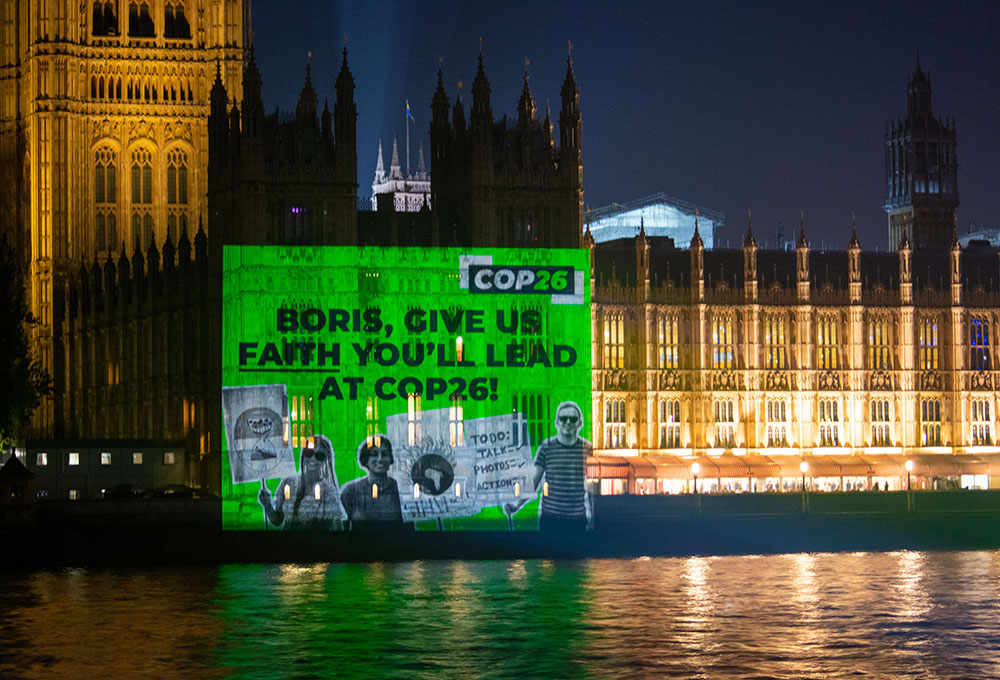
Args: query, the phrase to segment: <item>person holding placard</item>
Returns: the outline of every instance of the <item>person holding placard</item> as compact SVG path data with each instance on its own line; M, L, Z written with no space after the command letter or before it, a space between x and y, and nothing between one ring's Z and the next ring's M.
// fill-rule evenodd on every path
M396 527L401 527L403 523L397 481L387 474L394 461L391 441L385 435L374 435L366 438L358 448L358 463L369 472L367 476L347 483L342 490L341 499L353 530Z
M309 438L307 446L300 451L300 475L282 479L273 500L267 487L263 485L258 495L258 501L263 506L267 520L272 526L290 529L342 530L346 516L341 503L333 462L333 448L328 438L322 435Z

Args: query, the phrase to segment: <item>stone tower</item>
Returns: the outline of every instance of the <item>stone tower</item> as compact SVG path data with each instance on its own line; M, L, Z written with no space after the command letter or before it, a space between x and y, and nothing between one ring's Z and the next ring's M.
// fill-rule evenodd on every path
M920 68L918 59L917 67L909 80L907 113L904 119L895 121L887 126L885 138L887 197L884 206L888 214L889 249L895 249L906 236L915 251L930 249L947 250L951 245L956 209L959 204L957 177L956 134L953 120L949 122L934 116L931 104L931 87L928 77Z
M111 253L145 250L152 242L176 241L186 228L193 233L205 213L209 95L217 70L234 100L241 98L246 3L239 0L0 0L0 169L0 224L18 249L26 273L31 311L38 321L32 340L40 362L54 378L55 395L36 410L31 435L59 435L63 430L62 394L67 370L60 334L67 278L84 264L107 259Z

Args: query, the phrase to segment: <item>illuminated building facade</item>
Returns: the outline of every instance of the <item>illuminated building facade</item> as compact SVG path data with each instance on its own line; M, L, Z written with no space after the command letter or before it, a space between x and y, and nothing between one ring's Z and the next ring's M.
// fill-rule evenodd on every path
M206 218L209 94L216 77L225 83L235 102L241 99L245 9L240 0L91 0L75 3L67 1L3 0L0 4L0 169L0 222L19 251L26 270L30 311L38 322L33 328L33 343L43 368L53 376L55 391L36 412L31 435L73 435L74 411L98 408L85 394L77 405L71 402L70 373L77 369L64 322L70 306L66 287L84 267L111 267L124 253L142 253L169 242L175 250L180 238ZM131 358L111 349L97 371L104 387L117 386ZM167 385L146 376L135 392L120 395L123 401L145 392L170 393ZM160 436L183 436L179 407L177 423ZM184 391L175 374L167 379L178 394Z
M629 467L610 457L592 468L592 478L603 478L603 492L673 492L690 488L692 460L700 458L707 489L759 491L801 486L800 461L812 461L816 489L901 488L906 456L916 461L919 477L960 477L962 485L982 487L1000 474L996 453L997 374L994 369L1000 288L1000 260L989 246L913 251L905 237L896 253L863 252L854 232L845 252L812 252L802 229L794 252L759 250L749 225L742 250L707 250L696 232L688 250L675 249L669 240L645 235L598 244L591 242L593 274L593 403L595 452L600 456L628 456Z
M587 212L586 223L593 239L596 243L634 237L642 227L647 237L670 237L678 247L686 247L694 235L696 219L705 249L711 250L715 245L715 234L725 226L725 217L723 213L707 209L662 193L652 195L623 204L615 203Z
M379 142L377 164L372 186L371 209L375 212L379 207L379 196L383 196L383 200L391 200L394 212L416 212L425 208L430 209L431 180L426 170L422 143L418 152L418 165L416 173L404 175L400 163L397 143L394 138L390 168L386 174L383 158L381 141Z

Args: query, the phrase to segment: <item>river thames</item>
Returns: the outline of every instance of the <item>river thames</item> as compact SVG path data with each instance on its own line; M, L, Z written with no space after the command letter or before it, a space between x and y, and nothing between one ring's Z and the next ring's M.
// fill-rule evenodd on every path
M554 561L430 561L364 564L260 565L157 569L72 569L5 573L0 584L0 678L162 678L166 677L309 678L991 678L1000 677L1000 552L901 552Z

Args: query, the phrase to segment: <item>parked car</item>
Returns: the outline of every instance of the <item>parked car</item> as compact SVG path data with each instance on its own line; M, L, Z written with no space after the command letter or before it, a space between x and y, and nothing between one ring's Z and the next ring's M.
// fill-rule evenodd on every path
M103 497L106 499L116 499L121 500L140 499L148 496L148 491L131 484L121 484L104 491Z

